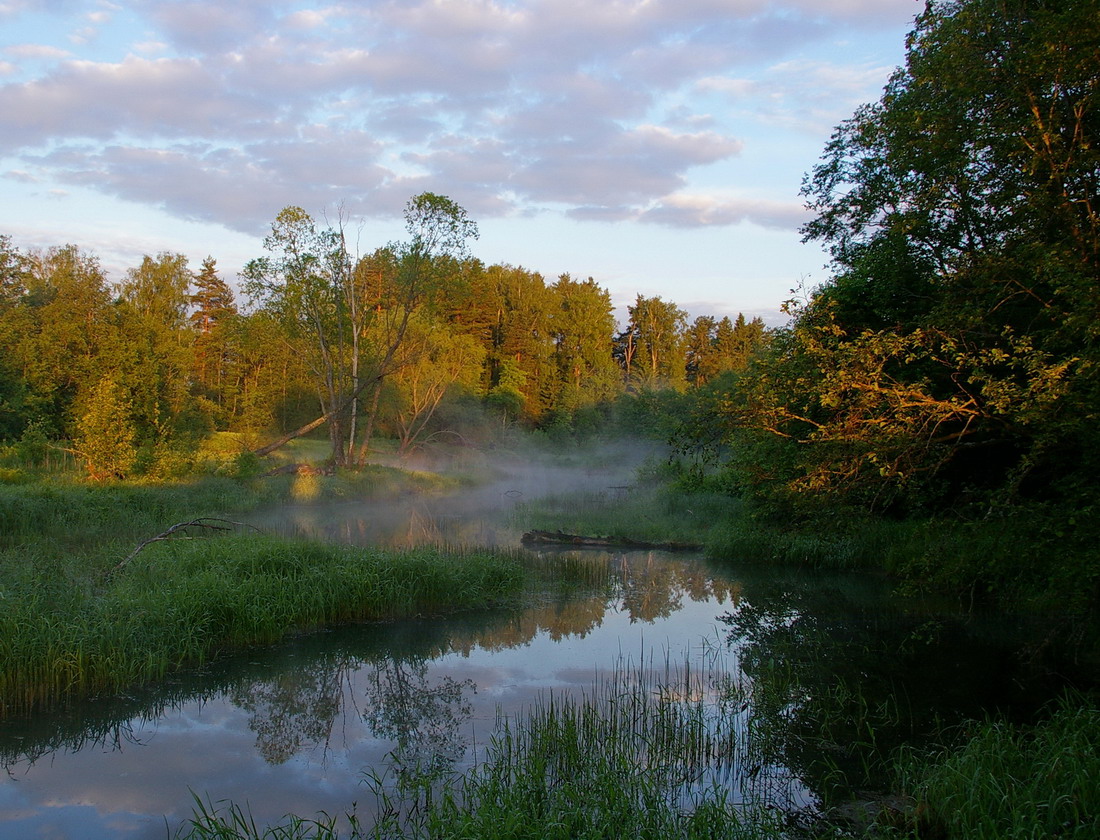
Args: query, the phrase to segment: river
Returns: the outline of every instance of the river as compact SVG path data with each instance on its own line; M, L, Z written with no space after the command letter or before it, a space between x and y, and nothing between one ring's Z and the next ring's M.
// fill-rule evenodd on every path
M0 838L138 839L170 837L192 814L196 803L230 800L247 809L261 826L291 813L305 817L354 811L369 820L378 786L391 790L403 771L459 772L479 758L500 722L520 714L549 692L589 692L598 676L621 668L721 667L744 686L774 686L739 713L763 730L782 719L783 733L773 732L767 787L753 786L734 755L722 771L739 796L765 795L788 809L813 808L825 773L817 758L835 754L831 767L867 760L854 746L867 723L881 736L875 751L919 734L926 723L1029 701L1050 688L1025 681L1011 638L1025 629L996 620L895 608L881 580L857 575L752 569L736 561L654 551L550 552L528 554L544 570L569 562L583 569L584 585L553 587L525 606L441 619L358 625L301 635L179 674L161 685L124 695L96 698L56 713L0 722ZM304 505L255 518L268 527L340 540L515 544L518 536L501 516L527 492L497 484L477 494L479 513L410 500L398 510L352 502L321 507ZM839 684L863 686L859 712L822 727L817 703Z

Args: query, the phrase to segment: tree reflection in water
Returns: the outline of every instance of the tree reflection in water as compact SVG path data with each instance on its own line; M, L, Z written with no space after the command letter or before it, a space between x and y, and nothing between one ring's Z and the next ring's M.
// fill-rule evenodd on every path
M318 658L297 668L282 670L270 679L245 682L235 685L229 693L230 702L249 713L248 726L256 735L256 749L269 764L282 764L307 747L328 741L335 721L342 707L342 687L350 662L345 659L335 662Z
M470 679L459 681L447 676L440 677L434 687L428 680L428 660L400 660L391 656L378 661L368 676L366 693L367 707L362 714L375 736L392 740L396 743L388 758L400 792L406 795L415 790L429 792L433 786L450 775L455 765L464 755L467 745L462 726L472 714L472 705L467 695L476 693L476 684Z
M269 764L283 764L304 749L328 742L345 703L355 705L374 737L395 742L388 758L400 788L429 783L442 779L463 756L467 745L461 729L473 710L468 695L477 692L473 681L441 677L433 684L428 680L429 657L385 654L372 661L349 657L319 658L279 672L269 678L238 683L227 693L233 704L249 713L248 727L256 736L256 749ZM349 700L343 699L346 686Z
M901 745L923 743L949 723L983 716L988 709L999 709L1025 717L1057 692L1049 675L1038 674L1020 654L1027 627L1010 625L1005 618L887 598L887 582L860 575L772 568L743 574L745 600L719 619L729 627L728 647L740 650L742 670L749 679L749 724L760 763L788 767L827 804L862 791L883 790L890 755Z

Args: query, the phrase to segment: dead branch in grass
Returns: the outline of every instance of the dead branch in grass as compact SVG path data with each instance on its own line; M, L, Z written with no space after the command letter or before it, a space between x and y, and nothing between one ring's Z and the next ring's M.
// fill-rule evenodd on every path
M225 519L209 517L201 517L190 521L175 524L163 532L143 541L125 558L108 572L108 575L115 573L127 564L147 546L153 543L174 538L179 539L193 539L196 538L187 532L188 528L206 529L212 531L230 532L236 527L250 528L260 534L259 529L247 524Z

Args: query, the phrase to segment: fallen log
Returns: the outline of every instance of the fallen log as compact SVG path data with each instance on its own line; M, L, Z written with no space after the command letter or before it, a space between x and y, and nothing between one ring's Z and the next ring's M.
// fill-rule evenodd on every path
M598 537L569 534L559 531L554 532L538 530L533 530L522 535L521 542L525 545L566 545L576 547L611 548L676 551L698 551L703 548L702 544L679 542L651 542L622 537Z

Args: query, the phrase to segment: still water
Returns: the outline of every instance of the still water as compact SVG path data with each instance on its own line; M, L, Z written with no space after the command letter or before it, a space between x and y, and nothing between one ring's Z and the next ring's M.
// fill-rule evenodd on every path
M500 717L520 712L546 690L589 690L597 670L614 667L617 661L669 656L674 661L698 655L704 639L716 640L716 616L737 604L736 586L704 561L654 552L585 555L599 589L551 595L528 609L460 616L451 619L349 627L302 636L180 676L156 690L95 700L60 715L0 723L0 751L6 775L0 781L0 837L162 838L192 811L194 794L246 803L259 822L274 822L285 814L343 813L358 802L360 812L369 812L373 798L363 774L384 772L396 760L469 762L485 745Z
M1004 643L1004 627L989 633L970 618L892 611L881 582L859 576L751 571L737 563L654 551L531 553L529 562L548 568L567 562L584 567L584 585L548 589L533 605L445 619L351 626L296 637L179 675L163 685L122 696L101 697L59 713L0 722L0 838L166 838L193 814L195 800L231 800L248 809L261 826L291 813L305 817L354 811L368 820L375 801L372 785L390 786L401 769L459 771L476 761L502 720L520 714L548 692L586 692L601 672L650 663L714 662L717 655L745 686L770 681L782 686L755 710L762 730L772 715L787 728L776 740L768 794L785 808L813 806L818 772L815 755L850 752L842 730L867 722L843 720L839 731L825 734L813 719L814 701L840 683L866 685L871 700L889 698L880 727L884 737L911 735L925 718L981 713L1017 691L1019 663ZM382 541L378 527L417 541L506 543L518 537L505 526L411 503L403 518L353 504L282 511L275 518L286 531L353 541ZM519 497L499 487L486 490L482 503L506 508ZM734 790L748 790L733 763L729 783Z

